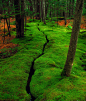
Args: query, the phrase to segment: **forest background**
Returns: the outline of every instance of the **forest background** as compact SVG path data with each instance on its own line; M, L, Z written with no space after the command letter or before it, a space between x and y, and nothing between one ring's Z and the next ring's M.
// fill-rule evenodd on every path
M65 101L63 100L72 101L85 101L86 99L86 78L85 80L86 74L86 29L86 22L85 24L86 18L86 0L80 0L79 1L78 4L80 6L76 6L76 2L79 0L4 0L0 0L0 21L1 19L0 26L0 67L1 71L0 76L1 80L0 85L0 101L15 101L19 99L20 101L24 101L29 100L32 98L36 101L40 100L41 101L44 99L45 101L49 100L54 101ZM64 74L64 75L69 77L67 78L62 78L61 73L63 69L65 63L69 45L69 41L71 36L73 32L73 24L74 18L76 22L78 17L82 16L81 22L79 22L80 28L76 28L77 34L75 35L79 34L78 45L76 51L76 56L75 53L73 54L75 57L75 62L72 58L71 67L71 69L73 65L73 70L69 72L69 71ZM81 10L83 7L83 13L77 15L76 20L75 17L74 16L76 11ZM20 56L19 54L23 54L25 56ZM54 50L55 54L51 55ZM76 92L76 96L74 96L75 91ZM48 50L52 51L52 52L46 51ZM84 1L84 5L83 6L83 1ZM31 57L31 60L28 58ZM70 95L71 90L72 94ZM16 62L16 58L18 59ZM31 68L33 69L35 70L31 70ZM56 34L59 33L58 35ZM29 55L28 57L26 56ZM71 77L70 75L71 72ZM29 78L28 76L29 73ZM32 77L33 74L33 79ZM57 84L56 82L57 79ZM76 85L75 87L73 86ZM76 90L78 89L79 91ZM70 98L72 97L73 99ZM79 32L80 29L80 33Z

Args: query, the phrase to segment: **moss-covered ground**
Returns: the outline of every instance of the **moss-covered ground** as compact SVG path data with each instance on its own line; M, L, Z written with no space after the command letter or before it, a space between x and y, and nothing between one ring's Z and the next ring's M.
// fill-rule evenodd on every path
M0 58L0 101L30 101L31 97L26 91L26 87L29 74L31 66L33 60L42 53L43 46L46 42L46 38L45 38L44 34L47 35L49 42L45 47L44 52L44 54L35 60L34 65L35 72L33 76L30 84L30 88L32 95L36 97L36 101L86 101L86 32L82 32L82 30L79 31L81 32L79 35L76 52L74 61L73 66L70 77L67 77L61 80L61 73L64 67L66 59L69 46L70 38L72 30L69 28L64 27L60 26L57 27L57 26L54 21L50 22L48 20L45 26L42 22L36 21L35 22L31 22L26 24L27 25L26 30L25 37L23 38L18 39L16 38L12 40L12 42L19 45L16 49L10 49L10 51L17 51L12 56L5 58ZM8 53L3 53L4 56L8 54L10 54L8 50ZM17 35L14 31L10 34ZM6 50L4 49L5 50L0 50L2 51ZM40 31L38 29L39 27Z

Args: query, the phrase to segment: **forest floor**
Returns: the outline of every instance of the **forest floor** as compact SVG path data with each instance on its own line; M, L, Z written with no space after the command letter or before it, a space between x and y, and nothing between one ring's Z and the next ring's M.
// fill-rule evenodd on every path
M70 20L68 25L68 22L66 26L64 25L64 21L59 21L59 25L57 28L57 25L55 21L49 22L51 21L46 20L46 25L44 25L42 21L41 23L38 19L33 22L27 23L26 26L26 30L25 37L23 38L15 38L17 32L13 31L11 33L13 37L10 37L10 40L6 35L5 44L3 44L3 39L1 39L0 48L1 53L0 54L0 101L30 101L31 97L31 95L26 93L26 87L29 74L34 58L38 58L34 61L34 69L35 71L33 76L32 77L30 85L31 94L36 98L35 101L86 101L86 32L82 32L85 31L85 22L81 21L81 26L84 26L80 31L78 40L76 52L74 61L73 66L70 77L65 78L61 80L61 73L64 67L64 66L67 56L69 45L72 29L67 27L68 26L72 26L72 20L70 23ZM38 57L42 52L43 46L46 42L46 40L45 35L46 35L49 41L45 47L44 49L44 53L42 56ZM4 27L1 27L1 31L3 31ZM13 25L10 30L16 26L14 25ZM15 19L11 19L11 21L15 21ZM83 16L82 19L84 19Z
M13 48L19 45L9 42L17 36L12 35L11 37L7 36L5 36L5 41L3 45L3 37L1 35L4 34L4 19L2 19L0 24L0 50L4 48ZM58 25L63 26L67 27L68 26L72 26L73 24L73 20L68 19L67 22L66 26L65 26L65 21L64 20L58 21ZM82 19L80 28L82 29L86 29L86 23L85 20L86 22L86 17L84 16L82 16ZM16 28L16 25L12 25L11 23L10 28L11 26L10 30L11 32L13 28ZM14 22L15 20L15 18L10 18L10 22ZM5 28L6 30L5 35L7 32L7 25L5 20ZM31 19L29 18L31 17L27 17L27 20ZM56 21L55 23L57 23Z

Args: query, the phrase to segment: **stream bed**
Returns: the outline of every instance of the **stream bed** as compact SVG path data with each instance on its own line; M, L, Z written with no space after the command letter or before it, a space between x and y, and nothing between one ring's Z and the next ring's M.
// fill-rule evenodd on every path
M26 89L27 93L31 95L31 100L29 101L34 101L36 98L31 94L30 89L30 84L32 76L33 75L34 75L35 70L33 69L35 60L44 54L44 51L45 47L49 41L47 37L48 36L43 33L45 32L40 31L45 35L46 41L47 42L43 45L43 49L41 54L33 60L30 70L29 77L28 77ZM40 30L38 26L38 28L39 32ZM37 25L39 26L39 24Z

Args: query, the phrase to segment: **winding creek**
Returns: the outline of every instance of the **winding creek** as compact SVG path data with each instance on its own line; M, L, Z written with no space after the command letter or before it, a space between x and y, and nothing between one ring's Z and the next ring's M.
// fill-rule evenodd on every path
M45 33L41 31L44 35L45 35L46 41L47 42L43 45L43 49L41 54L33 60L30 70L29 77L28 77L26 89L27 93L31 95L31 100L29 101L34 101L36 98L31 94L30 89L30 84L32 76L33 75L34 75L35 70L34 70L33 66L34 68L34 61L45 53L44 52L45 47L49 41L47 37L48 36L44 34ZM40 27L37 27L39 31L41 30L38 28ZM39 26L39 24L37 25Z

